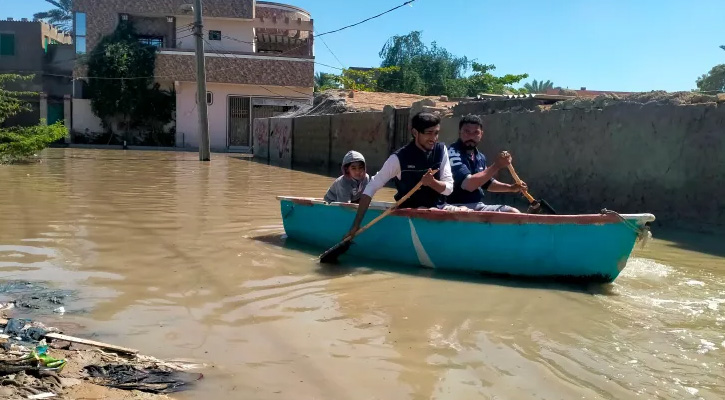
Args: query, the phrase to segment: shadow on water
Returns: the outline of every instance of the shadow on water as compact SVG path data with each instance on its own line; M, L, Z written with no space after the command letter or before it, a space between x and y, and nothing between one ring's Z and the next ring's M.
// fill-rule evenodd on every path
M725 238L725 232L709 233L704 233L695 231L683 230L678 230L663 228L653 233L654 238L673 243L669 246L679 249L703 253L719 257L725 257L725 246L722 245Z
M328 264L319 264L316 273L328 277L338 277L351 275L370 274L379 271L440 280L452 281L530 289L540 289L564 291L595 295L616 296L612 284L589 282L574 278L539 278L460 271L445 271L409 265L394 264L371 260L355 260L348 256L344 259L344 263L332 265ZM312 258L320 255L322 251L312 246L289 239L279 234L268 234L250 237L250 239L286 249L302 252L308 255Z

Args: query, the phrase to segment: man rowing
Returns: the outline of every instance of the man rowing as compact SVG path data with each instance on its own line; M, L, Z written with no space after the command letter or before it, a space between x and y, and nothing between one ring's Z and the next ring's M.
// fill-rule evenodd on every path
M490 211L520 213L518 209L504 205L488 205L483 202L484 191L503 193L518 193L528 188L524 182L520 184L508 184L497 181L494 177L499 171L511 165L512 157L508 152L502 152L491 166L487 167L485 156L477 150L477 146L483 138L483 126L480 117L469 115L463 117L459 123L459 138L448 150L452 173L454 180L454 189L448 197L447 202L455 206L460 206L477 211Z
M397 192L394 197L396 201L400 200L421 181L423 186L397 208L428 208L449 209L445 202L445 197L453 192L454 181L452 175L446 146L438 140L440 128L440 118L432 113L420 112L413 117L411 123L411 130L413 137L410 143L391 154L377 174L371 178L360 199L357 213L352 226L346 237L352 235L358 230L374 194L393 178Z

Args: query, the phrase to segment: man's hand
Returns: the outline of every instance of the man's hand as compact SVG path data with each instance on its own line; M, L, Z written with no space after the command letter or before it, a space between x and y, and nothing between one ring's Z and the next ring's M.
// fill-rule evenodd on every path
M356 233L360 228L359 226L353 226L343 237L343 241L349 237L350 237Z
M435 180L433 172L430 168L427 173L422 177L421 182L422 180L422 185L425 186L431 187L438 182Z
M528 187L526 183L522 181L523 182L512 184L511 186L512 192L515 193L523 192L528 190Z
M501 169L508 168L509 164L510 166L512 162L512 158L511 155L506 151L502 151L496 159L493 165L496 169Z

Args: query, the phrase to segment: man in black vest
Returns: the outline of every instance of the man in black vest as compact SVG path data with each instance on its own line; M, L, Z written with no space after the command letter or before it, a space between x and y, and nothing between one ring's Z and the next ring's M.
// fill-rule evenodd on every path
M394 152L386 161L381 169L370 181L361 196L356 217L351 228L346 237L357 231L375 193L385 185L389 180L393 179L397 190L395 197L396 201L402 198L422 180L423 186L402 204L398 208L445 208L445 196L452 194L454 183L449 162L447 149L445 145L437 140L440 129L440 117L430 113L422 112L415 115L411 120L413 140L407 145ZM432 170L439 170L433 175Z

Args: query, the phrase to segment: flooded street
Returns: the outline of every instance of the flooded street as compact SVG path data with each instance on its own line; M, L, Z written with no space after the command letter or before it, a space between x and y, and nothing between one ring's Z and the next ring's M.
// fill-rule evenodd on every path
M323 196L333 178L261 164L237 155L213 154L211 164L201 164L196 153L46 149L43 164L0 166L0 276L1 280L48 281L60 289L78 290L78 300L66 305L67 314L44 319L76 334L132 348L160 358L194 358L211 364L194 390L173 396L182 399L525 399L649 399L725 399L725 254L720 237L654 229L648 248L636 252L614 285L577 287L433 273L426 270L362 262L336 271L322 270L315 258L322 250L285 242L276 195ZM389 200L394 192L387 188L377 198Z

